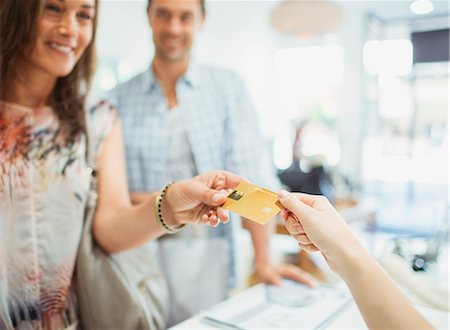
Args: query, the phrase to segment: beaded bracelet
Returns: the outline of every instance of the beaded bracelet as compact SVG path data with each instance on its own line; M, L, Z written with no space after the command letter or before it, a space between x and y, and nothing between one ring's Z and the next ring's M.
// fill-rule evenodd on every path
M162 203L162 201L168 189L173 183L174 182L171 182L165 186L160 192L158 196L155 201L155 209L156 221L164 233L169 234L173 234L178 233L184 226L185 228L185 224L181 224L181 225L175 228L170 227L167 223L163 220L161 207Z

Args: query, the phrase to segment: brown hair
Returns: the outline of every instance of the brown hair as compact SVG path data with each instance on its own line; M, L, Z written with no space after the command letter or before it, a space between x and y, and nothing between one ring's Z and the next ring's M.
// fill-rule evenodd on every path
M28 47L35 43L38 21L42 12L44 0L1 0L0 5L0 99L5 100L8 87L17 76L16 66L19 55ZM90 87L95 68L95 39L98 14L98 0L95 0L95 14L93 24L93 33L91 42L69 75L59 78L51 95L49 102L61 123L61 129L68 142L73 142L76 136L86 130L85 115L85 105L86 97Z
M206 11L205 0L199 0L199 1L201 8L202 14L205 15L206 13ZM148 0L147 8L147 12L152 2L152 0Z

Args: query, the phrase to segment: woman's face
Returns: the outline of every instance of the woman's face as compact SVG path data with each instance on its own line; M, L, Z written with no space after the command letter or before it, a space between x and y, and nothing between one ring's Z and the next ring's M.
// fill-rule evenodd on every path
M71 72L90 43L92 39L94 25L95 7L95 0L44 0L44 6L43 11L38 21L38 28L36 41L31 51L24 56L26 60L33 68L56 78L66 76Z

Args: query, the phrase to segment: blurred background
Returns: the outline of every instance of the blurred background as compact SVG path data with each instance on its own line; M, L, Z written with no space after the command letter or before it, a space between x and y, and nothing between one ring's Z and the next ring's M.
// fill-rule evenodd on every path
M449 2L433 0L377 1L209 1L207 5L207 19L194 50L195 58L234 69L243 76L257 111L266 145L283 183L291 189L327 195L346 215L347 221L363 219L370 229L395 235L406 235L436 240L448 236L448 186L449 42ZM150 30L148 26L144 1L102 1L98 41L99 69L96 76L94 94L99 95L149 67L153 52Z

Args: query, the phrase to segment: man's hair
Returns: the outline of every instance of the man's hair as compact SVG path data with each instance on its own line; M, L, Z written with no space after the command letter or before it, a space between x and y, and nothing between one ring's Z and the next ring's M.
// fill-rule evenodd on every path
M200 4L202 13L204 16L206 13L206 11L205 0L198 0ZM152 2L152 0L148 0L147 10L149 9Z
M36 41L38 23L43 11L44 0L1 0L0 7L0 100L6 100L10 85L20 74L16 69L16 65L21 54L28 54L34 46ZM86 97L90 87L95 67L95 40L98 11L98 0L95 0L95 11L92 40L71 72L66 76L58 78L55 86L50 96L49 102L61 123L61 129L68 142L72 142L79 133L85 132L86 127L85 118L85 107Z

